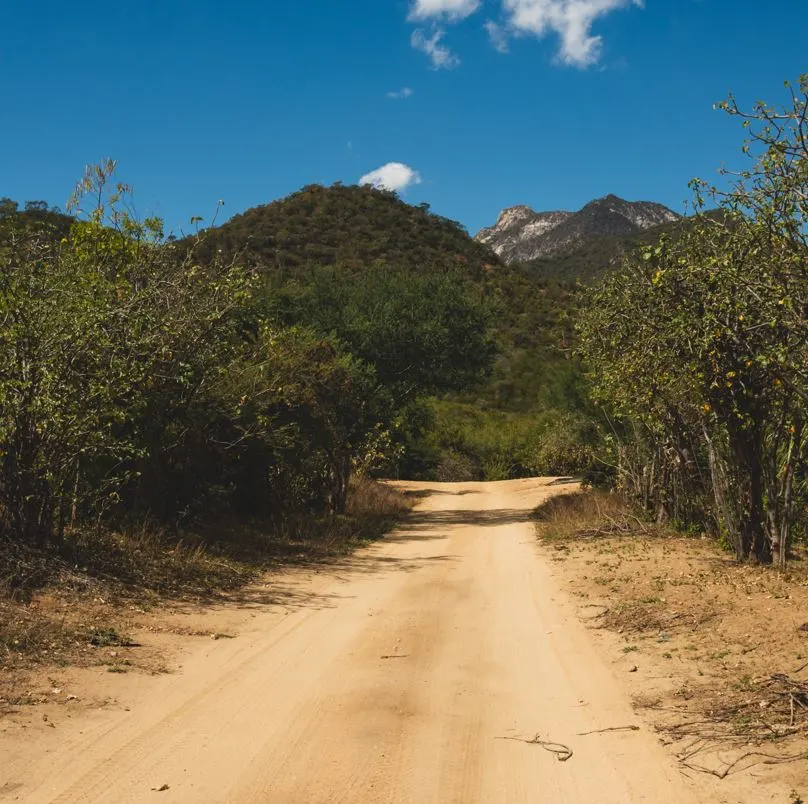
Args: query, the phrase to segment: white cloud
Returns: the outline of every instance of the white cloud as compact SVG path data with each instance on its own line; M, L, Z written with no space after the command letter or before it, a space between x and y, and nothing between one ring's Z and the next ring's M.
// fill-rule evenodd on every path
M504 54L508 49L508 35L532 35L540 39L554 32L560 38L559 59L562 63L581 68L592 66L600 59L603 43L602 36L592 34L593 26L599 18L615 11L633 6L642 7L645 0L501 0L502 22L487 21L484 26L494 47ZM409 20L456 23L471 16L481 8L482 0L413 0L409 16ZM414 48L424 51L430 57L435 68L458 66L460 60L446 46L439 44L445 32L440 28L435 28L430 38L421 30L414 31L411 41Z
M509 49L507 33L501 25L489 19L484 25L484 27L488 34L492 46L500 53L504 54L509 52Z
M475 13L480 8L481 0L414 0L409 15L410 20L420 21L437 18L443 18L453 21L464 19Z
M400 90L396 91L391 91L387 93L387 97L391 99L397 100L402 99L406 99L410 98L413 94L413 90L409 87L405 87Z
M551 32L557 33L561 39L559 58L563 63L583 68L590 66L598 61L602 47L602 37L592 35L592 26L597 19L613 11L633 5L642 6L642 0L502 0L508 28L516 33L529 34L542 37Z
M420 184L421 180L419 173L403 163L391 162L361 177L359 181L359 185L370 185L376 188L403 192L407 190L410 186Z
M434 69L452 69L460 64L460 59L447 47L439 43L444 35L443 29L437 28L433 32L431 37L426 35L422 29L418 29L413 32L411 38L411 44L414 48L423 52L430 58Z

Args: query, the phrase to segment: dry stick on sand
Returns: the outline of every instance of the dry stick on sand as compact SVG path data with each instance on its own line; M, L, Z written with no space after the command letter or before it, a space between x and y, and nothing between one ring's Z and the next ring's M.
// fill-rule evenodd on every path
M735 743L735 747L741 748L740 742L758 741L762 739L781 739L801 732L804 728L796 723L798 711L796 706L808 712L808 686L784 674L773 674L758 689L759 694L767 688L769 697L767 711L776 712L789 717L788 725L760 723L743 732L734 731L727 733L721 726L731 722L732 716L740 715L757 702L757 696L727 709L721 715L705 720L697 720L676 724L663 730L676 739L696 738L680 752L677 758L683 767L724 779L746 760L758 757L762 758L744 766L748 768L760 762L771 765L788 763L808 759L807 752L791 755L773 755L755 750L742 753L720 771L691 761L698 755L713 750L720 743ZM780 689L770 689L775 685L779 685ZM760 733L765 728L765 734Z
M578 736L583 736L600 733L622 731L639 731L640 727L636 725L628 725L626 726L619 726L609 727L578 733Z
M536 734L534 738L528 739L506 736L496 738L501 739L517 741L529 744L538 745L547 751L556 755L558 761L564 762L570 759L573 755L573 751L567 746L563 744L551 741L546 741L541 739L540 734Z

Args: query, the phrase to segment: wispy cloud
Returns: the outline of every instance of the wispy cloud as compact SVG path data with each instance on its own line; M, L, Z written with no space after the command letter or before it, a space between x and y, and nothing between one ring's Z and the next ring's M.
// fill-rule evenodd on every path
M359 179L359 185L369 185L381 189L404 192L411 186L421 184L421 178L419 173L403 163L397 162L390 162L377 169L366 174Z
M479 8L482 0L414 0L409 15L409 20L420 21L441 18L453 21L461 20L474 14Z
M398 100L408 99L414 94L412 89L408 87L405 87L400 90L395 91L391 91L387 93L387 97L391 99Z
M504 54L509 52L509 46L507 33L501 25L491 20L485 22L484 27L488 34L492 46L500 53Z
M584 69L597 63L602 53L603 43L602 37L593 33L593 27L599 19L615 11L631 7L643 7L645 0L500 0L501 16L499 21L488 20L484 25L493 46L501 53L507 53L509 36L531 36L542 38L555 33L559 38L558 60L564 64ZM473 15L481 8L481 0L413 0L409 15L410 20L433 23L437 26L442 23L456 23ZM456 66L460 61L442 41L444 29L436 27L428 38L421 29L412 34L412 46L428 54L435 67Z
M442 28L435 28L431 36L427 35L423 29L418 29L413 32L411 38L411 43L414 48L423 52L430 58L434 69L451 69L457 67L460 63L460 59L447 47L441 43L445 33Z

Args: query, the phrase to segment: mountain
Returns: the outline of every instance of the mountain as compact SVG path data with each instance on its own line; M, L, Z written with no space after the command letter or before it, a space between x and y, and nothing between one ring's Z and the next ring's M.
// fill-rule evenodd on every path
M281 275L289 278L301 276L312 266L335 266L348 271L359 271L380 262L396 268L428 272L458 269L469 276L482 276L496 266L502 268L502 262L487 246L472 239L460 224L431 213L428 204L412 205L405 203L394 194L369 187L336 184L331 186L310 185L281 200L255 207L206 232L201 247L203 255L213 249L235 256L269 275Z
M633 236L658 226L675 222L681 217L661 204L650 202L629 202L612 194L590 202L577 212L560 211L536 212L526 206L517 206L503 210L494 226L482 229L476 236L477 241L488 246L507 263L523 262L569 254L599 238L623 238Z
M527 261L540 255L534 245L541 243L551 231L567 221L574 214L566 211L536 212L527 206L521 205L502 210L494 227L483 228L476 236L476 240L488 246L507 262Z

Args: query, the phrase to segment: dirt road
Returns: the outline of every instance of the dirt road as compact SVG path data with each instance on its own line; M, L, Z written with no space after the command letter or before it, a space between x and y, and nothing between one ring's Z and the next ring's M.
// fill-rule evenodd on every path
M528 513L543 497L559 491L544 479L486 484L400 484L422 497L409 523L397 533L330 570L289 572L245 597L236 639L206 642L184 658L182 669L172 675L106 679L123 685L119 698L129 709L99 710L58 723L51 737L0 739L0 799L34 802L309 802L493 803L544 802L551 804L716 801L704 792L695 797L650 730L583 733L638 723L612 667L604 662L538 553ZM537 736L572 750L570 759L526 741Z

